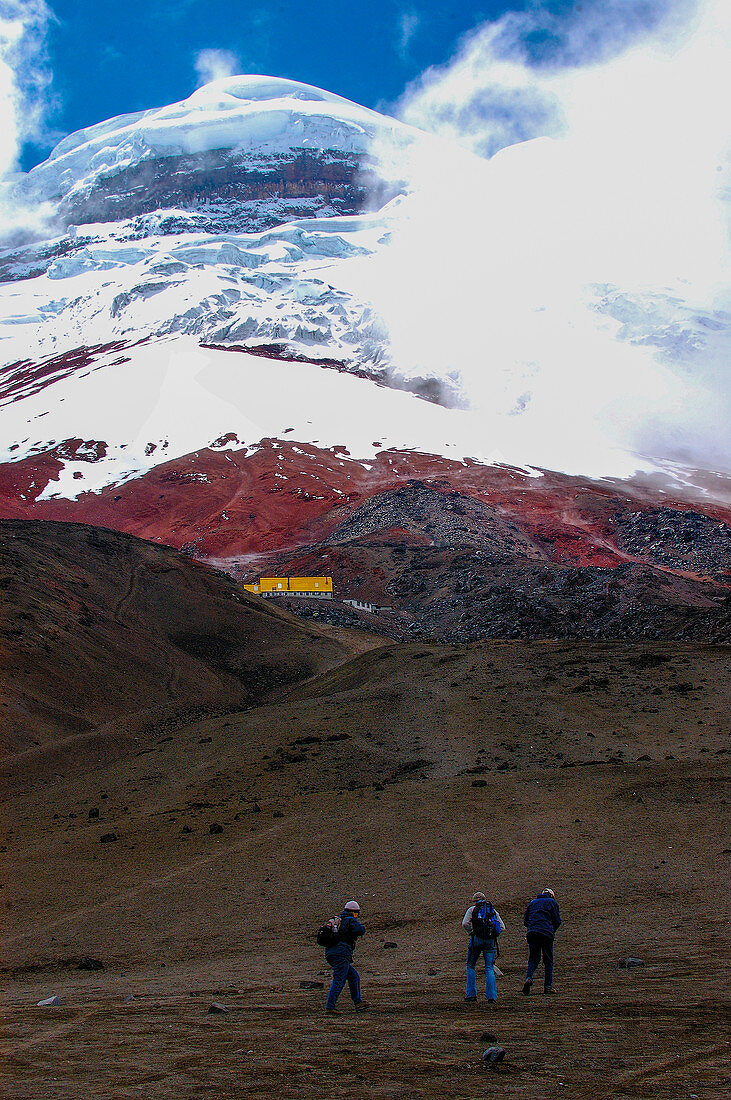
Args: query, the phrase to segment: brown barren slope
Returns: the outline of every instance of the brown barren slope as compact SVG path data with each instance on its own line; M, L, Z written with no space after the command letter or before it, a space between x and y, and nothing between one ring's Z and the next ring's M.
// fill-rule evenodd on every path
M62 736L93 731L119 716L155 708L245 704L343 659L352 651L332 637L251 596L226 576L175 551L111 531L78 524L0 521L0 665L3 675L2 710L2 753L32 748Z
M3 827L6 1013L4 1077L12 1097L235 1097L349 1097L682 1098L717 1100L728 1092L728 801L729 647L650 642L494 641L459 647L423 644L367 646L362 636L338 665L329 651L312 679L258 699L208 695L207 710L187 711L161 694L141 714L134 704L105 717L105 738L123 730L111 754L61 763L51 742L6 759ZM329 980L313 930L349 896L359 897L368 934L356 954L371 1012L356 1016L343 994L340 1016L323 1016L324 991L299 984ZM465 937L459 924L474 888L487 889L505 920L497 1007L463 1003ZM548 883L555 889L565 921L557 939L556 998L520 995L524 962L523 907L531 891ZM196 596L197 632L207 637L221 629L218 606ZM175 622L180 576L152 604L157 622ZM102 692L79 679L77 710L92 717ZM480 1053L497 1040L508 1052L500 1067L484 1068ZM50 542L47 557L24 558L28 585L53 559ZM157 558L158 550L120 537L118 552ZM107 968L95 974L74 969L82 954L99 957ZM126 670L107 635L107 666L122 680ZM55 993L65 999L58 1008L38 1009L36 1002ZM218 586L221 578L193 566L190 576ZM629 954L645 961L637 970L616 968ZM25 692L22 704L41 726L33 695ZM292 626L285 615L268 618L272 631ZM211 1000L227 1005L228 1014L208 1015ZM307 645L336 645L320 631ZM252 652L267 634L252 629ZM223 600L243 614L250 604ZM113 555L105 570L124 568Z

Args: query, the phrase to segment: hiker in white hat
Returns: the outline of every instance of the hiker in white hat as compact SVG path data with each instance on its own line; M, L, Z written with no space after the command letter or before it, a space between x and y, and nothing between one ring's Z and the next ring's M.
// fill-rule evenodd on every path
M360 914L360 905L355 899L346 903L340 916L337 931L337 942L325 949L325 959L333 970L333 977L326 1003L326 1014L336 1013L336 1003L347 981L349 989L356 1011L362 1011L369 1006L361 998L360 977L352 962L353 955L357 939L365 934L365 928L358 918Z
M533 900L529 902L524 915L524 924L527 930L527 938L529 957L525 979L522 991L525 996L530 994L535 971L543 958L544 970L544 994L553 994L554 944L555 934L561 924L560 912L553 889L544 887Z
M467 974L465 1002L477 1002L476 973L476 965L481 954L484 958L486 985L486 998L489 1003L497 1003L497 987L494 969L494 961L499 952L498 945L498 937L505 927L501 917L482 891L476 891L472 898L472 905L467 909L461 925L469 935L467 962Z

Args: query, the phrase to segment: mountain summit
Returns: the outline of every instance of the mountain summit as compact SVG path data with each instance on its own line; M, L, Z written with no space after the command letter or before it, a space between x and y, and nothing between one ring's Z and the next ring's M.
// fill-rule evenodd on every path
M68 225L116 221L160 211L177 211L179 215L149 224L167 233L188 229L256 231L296 218L360 212L366 201L382 199L382 188L372 171L375 146L402 148L421 138L417 131L342 98L298 82L260 76L238 76L221 79L201 88L184 101L166 107L121 116L69 135L56 146L47 161L32 170L22 186L26 195L36 201L57 203L60 217Z

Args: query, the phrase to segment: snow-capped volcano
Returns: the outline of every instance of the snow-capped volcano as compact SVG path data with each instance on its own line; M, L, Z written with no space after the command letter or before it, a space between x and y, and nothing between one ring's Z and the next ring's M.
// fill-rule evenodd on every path
M388 630L437 630L463 640L504 634L641 633L647 623L633 611L635 599L651 604L652 632L716 638L727 628L714 610L728 572L728 486L724 479L641 457L598 429L597 409L581 397L593 348L608 350L632 393L633 349L654 345L681 356L722 341L727 321L674 305L666 294L642 299L604 283L585 290L588 303L567 324L575 357L563 390L540 373L541 356L553 356L564 301L545 301L546 257L533 257L529 238L498 253L501 222L526 218L525 196L515 192L527 155L519 147L486 163L332 95L291 82L243 76L218 82L171 107L116 119L71 136L16 187L15 201L39 203L55 212L45 239L5 247L0 297L0 516L87 521L183 547L240 574L261 568L333 573L339 592L395 608ZM644 593L644 567L675 573L671 588ZM574 595L593 585L577 619ZM612 588L607 577L622 566L631 571ZM652 368L637 392L661 375ZM518 300L525 324L513 324ZM646 481L621 481L640 470Z
M301 83L260 76L229 77L207 85L182 102L109 120L68 136L58 144L47 160L29 173L21 188L35 202L55 202L65 223L77 225L116 220L180 207L197 216L194 227L257 229L308 214L357 212L366 200L369 183L377 193L382 183L368 171L373 165L372 150L377 146L402 148L420 137L417 131L335 95ZM168 220L162 224L170 232L176 227Z
M349 288L345 261L371 256L389 237L389 214L382 207L400 188L378 171L374 149L389 157L430 140L426 135L330 94L296 82L254 76L223 79L201 89L183 103L114 119L69 136L16 186L12 202L53 208L48 238L5 248L0 254L0 267L5 283L0 299L0 345L5 363L45 360L80 347L193 335L198 343L241 344L258 351L266 344L275 356L333 360L347 368L383 377L388 362L386 329L367 299ZM17 395L18 370L11 366L4 376ZM55 389L48 402L58 404L61 394Z
M395 179L391 166L405 163L413 150L433 144L431 137L334 95L296 82L255 76L226 78L201 89L180 104L114 119L69 136L16 186L15 201L53 207L50 238L8 247L1 253L0 342L3 356L4 456L11 460L52 450L69 438L104 439L95 470L72 463L66 446L67 473L41 491L71 497L125 480L228 435L249 444L294 427L299 438L349 443L363 459L373 455L372 435L399 446L436 451L457 447L450 418L434 429L434 413L382 388L386 384L437 400L451 388L414 375L402 377L390 359L387 327L359 286L358 272L387 246L406 186ZM371 409L375 429L351 412L358 406ZM352 393L342 371L359 378L358 397ZM216 376L215 392L200 380ZM294 373L281 360L302 363Z
M33 502L80 499L139 478L160 466L212 448L231 452L287 436L306 445L343 448L366 465L388 447L455 460L545 467L592 476L657 470L657 464L610 444L576 419L586 448L569 454L560 420L554 418L548 440L536 429L531 390L539 390L533 348L509 373L490 348L507 322L486 313L485 329L469 351L489 385L484 399L471 404L463 384L464 327L500 297L490 263L509 287L517 277L491 250L474 208L483 201L489 227L511 215L510 181L521 168L520 148L488 163L332 94L295 82L252 76L217 80L179 104L110 120L71 135L14 187L14 201L53 209L47 239L7 245L0 255L0 346L5 364L0 375L0 453L13 493L27 509ZM649 312L606 286L594 288L594 311L628 343L687 344L687 334L674 330L662 308ZM414 226L423 228L422 195L412 192L424 164L438 165L453 194L452 207L440 206L420 240L424 269L410 275L401 262ZM422 347L439 321L440 339L420 357L400 356L399 311ZM532 340L550 343L552 316L540 302L532 314L541 326ZM706 326L704 340L727 324L717 318ZM445 343L443 309L456 323ZM461 253L449 244L457 234L470 246ZM665 468L681 484L693 476ZM428 275L442 254L446 270ZM534 292L520 276L521 295Z

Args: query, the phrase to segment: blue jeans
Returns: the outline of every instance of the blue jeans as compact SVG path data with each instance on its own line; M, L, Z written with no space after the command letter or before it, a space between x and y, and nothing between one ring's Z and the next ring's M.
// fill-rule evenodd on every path
M543 956L544 966L544 988L552 988L554 962L553 947L553 938L542 933L528 932L527 939L529 950L529 958L526 976L526 980L531 979Z
M355 1005L361 1001L360 982L359 974L351 962L352 954L337 948L325 952L326 960L333 970L333 978L326 1004L326 1009L334 1009L337 1001L347 981L351 997Z
M485 940L471 935L469 942L467 958L467 970L466 997L473 997L477 996L476 981L476 964L481 954L484 955L486 986L486 999L491 1000L497 1000L497 988L494 970L494 962L496 954L496 944L494 940Z

